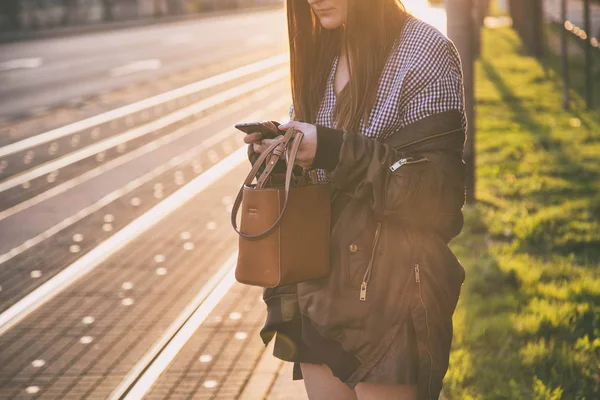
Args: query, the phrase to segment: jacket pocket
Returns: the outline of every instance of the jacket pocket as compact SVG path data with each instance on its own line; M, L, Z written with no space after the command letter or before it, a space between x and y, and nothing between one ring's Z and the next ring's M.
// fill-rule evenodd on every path
M374 256L375 249L379 240L379 236L381 231L380 222L370 217L367 222L353 238L345 244L344 255L342 260L347 282L352 288L360 289L365 277L365 274L372 264Z
M394 214L403 208L408 207L417 195L422 185L422 173L425 166L431 161L426 157L422 156L408 157L404 156L390 167L390 171L388 180L386 184L384 197L385 209Z
M377 249L377 245L380 237L383 221L378 221L374 239L371 251L371 255L363 276L360 291L360 295L359 299L362 301L366 301L367 297L367 292L368 284L370 280L374 264L374 261Z

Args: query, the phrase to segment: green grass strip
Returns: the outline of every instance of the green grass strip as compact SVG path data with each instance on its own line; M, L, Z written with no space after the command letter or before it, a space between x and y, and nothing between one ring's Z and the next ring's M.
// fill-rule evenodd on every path
M451 245L466 270L466 278L454 319L455 327L450 366L445 382L444 393L448 399L599 399L600 389L600 116L587 110L581 96L574 92L572 111L562 111L559 77L551 70L547 77L539 61L527 56L516 33L508 28L483 30L482 55L476 66L477 130L476 147L478 206L465 208L466 222L464 231Z

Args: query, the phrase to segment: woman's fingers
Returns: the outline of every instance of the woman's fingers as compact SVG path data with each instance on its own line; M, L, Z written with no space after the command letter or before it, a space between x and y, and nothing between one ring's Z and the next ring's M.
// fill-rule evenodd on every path
M246 135L244 138L244 142L248 144L252 143L256 143L261 141L263 137L263 134L260 132L254 132L256 133L251 133Z
M253 146L254 151L258 153L261 153L267 149L275 140L276 139L264 139L262 140L254 143Z

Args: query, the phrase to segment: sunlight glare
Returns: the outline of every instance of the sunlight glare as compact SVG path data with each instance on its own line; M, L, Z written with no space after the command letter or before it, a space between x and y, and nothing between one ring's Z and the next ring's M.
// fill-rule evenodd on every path
M427 0L410 0L402 2L411 14L424 21L432 25L442 32L445 35L447 35L447 28L446 13L444 7L432 7L429 5Z

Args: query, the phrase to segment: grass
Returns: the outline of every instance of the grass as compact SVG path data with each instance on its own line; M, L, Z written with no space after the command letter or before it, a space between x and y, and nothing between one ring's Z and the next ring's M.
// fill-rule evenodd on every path
M455 329L449 370L444 381L444 393L448 399L597 399L600 388L600 118L595 112L586 110L582 97L573 91L572 110L562 111L558 76L552 69L546 77L540 62L527 56L516 33L508 28L483 31L482 56L476 67L477 131L477 206L465 208L466 223L463 232L451 245L466 270L466 279L454 318Z

